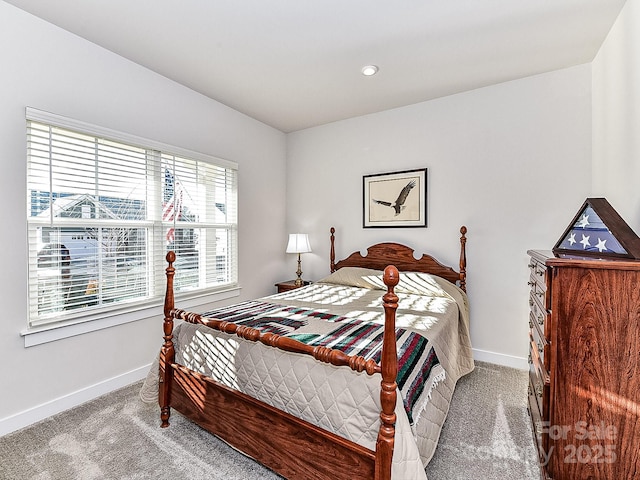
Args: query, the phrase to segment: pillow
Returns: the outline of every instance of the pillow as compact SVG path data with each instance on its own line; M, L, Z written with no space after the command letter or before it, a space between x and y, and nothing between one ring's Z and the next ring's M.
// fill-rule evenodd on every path
M400 280L394 291L398 293L421 295L433 297L439 297L450 298L453 294L450 289L459 290L458 287L443 279L431 274L416 272L400 272ZM359 267L344 267L320 280L319 283L325 283L357 287L371 289L386 290L387 288L383 281L383 271Z
M386 288L382 280L383 271L370 269L359 267L344 267L318 281L322 283L351 286L370 289L386 289Z
M410 294L425 295L433 297L437 297L448 296L444 290L441 282L447 281L431 274L416 272L400 272L400 280L398 284L395 288L395 293L405 293Z

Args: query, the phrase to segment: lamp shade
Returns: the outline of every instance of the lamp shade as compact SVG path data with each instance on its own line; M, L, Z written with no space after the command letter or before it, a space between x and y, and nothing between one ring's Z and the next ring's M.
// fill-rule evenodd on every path
M286 249L286 253L307 253L312 251L309 243L308 234L296 233L294 234L289 234L288 244Z

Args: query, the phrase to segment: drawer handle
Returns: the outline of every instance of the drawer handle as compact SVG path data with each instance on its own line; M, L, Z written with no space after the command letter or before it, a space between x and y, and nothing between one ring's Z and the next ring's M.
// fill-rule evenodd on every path
M532 329L533 327L533 322L530 318L529 320L529 328Z
M542 392L542 387L543 386L539 385L537 386L536 387L536 395L540 398L542 398L543 393Z
M533 305L533 300L530 299L529 302L530 307L534 306Z
M539 353L542 355L544 350L544 347L541 345L539 344L537 345Z
M538 320L538 324L541 326L545 325L544 324L544 316L540 314L539 314L537 318Z
M528 354L528 362L529 364L533 364L533 361L532 356L530 351Z
M527 284L527 285L532 286L534 286L536 283L532 281L528 281Z
M535 263L531 263L527 265L529 266L528 267L531 269L536 267L536 264Z
M544 297L544 292L536 292L536 295L541 298Z
M536 438L540 441L542 437L542 422L538 421L536 421L535 424L535 430Z

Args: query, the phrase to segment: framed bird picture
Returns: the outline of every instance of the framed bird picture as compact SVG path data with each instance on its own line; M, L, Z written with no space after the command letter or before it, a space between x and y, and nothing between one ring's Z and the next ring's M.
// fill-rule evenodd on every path
M363 228L382 227L427 227L426 217L427 209L427 168L379 174L363 175Z

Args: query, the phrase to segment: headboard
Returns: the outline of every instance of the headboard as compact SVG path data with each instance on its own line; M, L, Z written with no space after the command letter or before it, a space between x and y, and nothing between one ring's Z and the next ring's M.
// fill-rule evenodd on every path
M455 284L459 284L460 288L466 292L466 237L467 227L463 225L460 229L460 270L456 271L451 267L444 265L428 254L424 254L418 259L414 259L414 249L401 244L388 242L375 244L369 247L364 257L358 252L354 252L345 259L335 262L335 227L330 227L331 236L330 265L332 273L343 267L354 266L382 270L389 265L395 265L399 271L423 272L439 276Z

